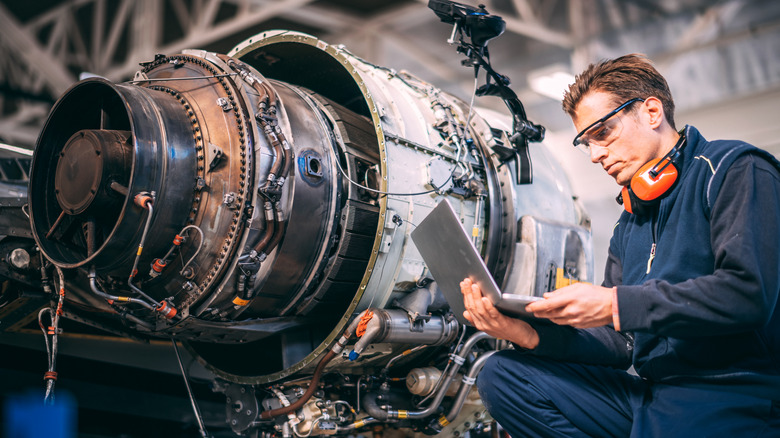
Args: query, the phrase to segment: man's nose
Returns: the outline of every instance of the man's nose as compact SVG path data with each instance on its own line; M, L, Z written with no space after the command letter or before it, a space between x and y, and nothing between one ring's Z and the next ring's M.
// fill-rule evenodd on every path
M589 147L590 155L592 163L599 163L602 159L608 155L608 149L609 148L591 144Z

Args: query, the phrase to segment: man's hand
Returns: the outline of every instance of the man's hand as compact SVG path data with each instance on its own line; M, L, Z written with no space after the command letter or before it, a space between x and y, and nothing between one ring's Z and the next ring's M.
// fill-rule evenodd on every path
M534 302L526 306L526 310L541 318L546 318L559 325L568 325L578 328L590 328L602 326L612 323L612 289L606 288L585 283L577 283L548 293L544 294L545 299Z
M466 310L463 315L476 328L492 336L510 341L523 348L530 349L536 348L539 342L538 334L532 326L521 320L507 316L498 311L489 299L483 296L479 287L467 278L460 283L461 291L464 297L464 305Z

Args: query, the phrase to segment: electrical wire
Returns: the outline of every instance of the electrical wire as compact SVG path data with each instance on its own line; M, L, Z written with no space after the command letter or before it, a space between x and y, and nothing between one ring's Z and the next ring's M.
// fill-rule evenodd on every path
M336 162L338 170L347 181L357 187L377 194L393 196L415 196L429 194L434 192L438 192L441 188L449 182L458 166L454 166L453 170L447 180L443 184L437 187L432 183L430 184L436 188L421 192L409 193L402 193L386 192L368 187L352 180L342 167L339 159L336 157Z
M175 78L150 78L134 80L128 81L128 83L135 84L146 82L162 82L175 81L190 80L205 79L220 78L224 77L235 76L239 73L226 73L224 74L220 74L208 76L198 76Z
M429 345L418 345L401 353L397 355L388 361L384 368L381 370L380 375L386 374L395 362L401 358L424 348L429 347Z
M426 90L423 89L417 86L413 85L400 76L395 70L387 67L374 64L358 56L351 52L343 45L340 45L336 47L341 51L349 55L360 62L373 68L377 70L385 71L393 76L406 85L410 88L422 94L426 94Z
M38 319L39 325L43 333L46 347L48 363L48 368L44 376L46 383L46 389L44 397L44 404L54 404L54 387L57 379L56 362L58 347L59 319L63 312L62 308L65 296L65 285L64 276L60 268L56 267L59 280L58 299L56 308L52 307L48 307L40 310L38 314ZM46 328L43 323L43 315L48 313L52 325ZM51 341L48 340L51 335Z
M437 193L452 179L457 169L461 168L465 172L463 165L460 161L461 157L461 153L463 145L458 141L455 146L457 151L456 159L456 163L449 176L441 185L437 186L431 182L431 184L434 188L426 191L410 193L402 193L386 192L368 187L352 180L342 167L339 159L336 157L336 162L338 170L348 182L357 187L370 192L388 196L415 196L424 195L436 192ZM473 106L475 99L478 83L476 75L474 85L467 115L467 122L465 128L467 132L469 128L469 124L473 114ZM345 49L342 50L364 63L373 67L386 70L396 76L405 84L411 88L419 91L420 89L410 84L396 75L394 71L389 69L378 67L356 56Z
M180 274L183 274L186 268L189 266L199 253L203 245L204 241L204 236L202 230L198 226L192 225L187 225L180 231L180 235L189 229L194 229L198 232L200 237L198 246L195 252L187 262L185 263L180 271Z

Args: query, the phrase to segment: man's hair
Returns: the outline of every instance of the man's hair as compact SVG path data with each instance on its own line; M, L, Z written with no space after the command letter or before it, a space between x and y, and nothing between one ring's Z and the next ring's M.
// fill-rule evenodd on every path
M610 60L605 60L595 64L590 64L583 72L576 76L575 81L564 94L562 105L565 112L573 117L577 106L585 95L593 91L607 92L614 96L614 105L619 105L633 98L647 98L652 96L657 98L662 102L666 120L675 130L674 115L674 102L668 85L665 79L654 67L651 62L644 54L629 54Z

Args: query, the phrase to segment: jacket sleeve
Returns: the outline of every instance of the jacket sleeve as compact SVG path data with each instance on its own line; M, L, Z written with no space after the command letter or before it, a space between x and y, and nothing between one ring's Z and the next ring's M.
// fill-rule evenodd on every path
M778 170L764 158L750 153L736 160L729 169L712 207L710 222L710 241L715 263L712 274L694 278L675 284L660 280L651 280L641 285L618 287L618 304L622 330L648 332L675 338L722 335L759 329L768 323L777 304L780 278L780 178Z
M536 349L527 351L531 354L564 361L602 365L625 369L631 365L633 346L633 339L630 334L617 332L610 326L587 329L577 329L567 326L560 326L553 324L536 323L534 327L539 335L540 342ZM601 284L607 288L619 284L622 271L619 260L610 250L605 272L605 281Z

